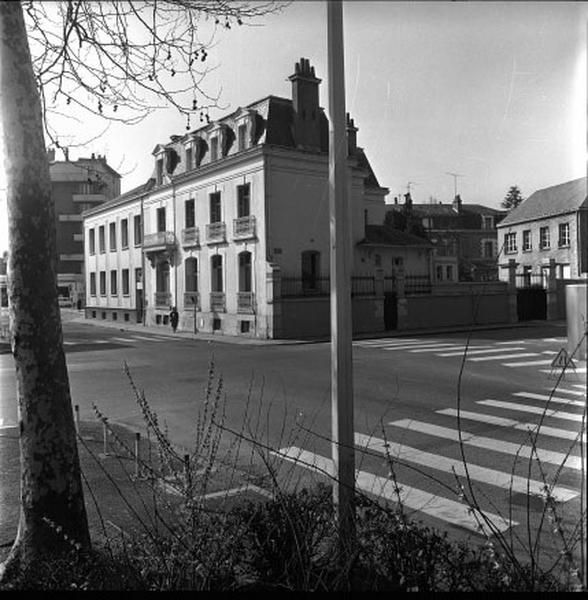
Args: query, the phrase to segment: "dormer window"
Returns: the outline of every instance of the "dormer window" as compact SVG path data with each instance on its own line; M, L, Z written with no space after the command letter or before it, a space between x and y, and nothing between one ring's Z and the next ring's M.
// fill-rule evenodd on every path
M242 124L238 126L238 151L242 151L246 149L246 140L247 128L246 124Z
M185 170L188 171L192 169L193 167L193 153L191 145L190 146L186 146L185 151Z
M214 161L218 160L219 156L219 140L217 136L211 138L210 143L210 161Z
M163 182L163 172L164 164L163 157L161 157L156 160L156 181L157 185L161 185Z

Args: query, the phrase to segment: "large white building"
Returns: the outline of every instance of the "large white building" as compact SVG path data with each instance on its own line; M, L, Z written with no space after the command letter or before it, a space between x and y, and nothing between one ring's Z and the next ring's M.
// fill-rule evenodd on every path
M154 169L152 178L144 185L85 213L87 276L87 317L128 320L167 325L171 305L180 312L180 330L213 332L269 338L313 333L320 319L322 328L328 319L329 234L328 179L328 121L319 103L319 80L308 60L300 59L292 76L292 99L269 96L182 136L172 136L170 143L157 145L153 151ZM356 143L357 128L348 118L349 173L352 208L352 235L355 249L353 272L364 277L356 286L354 317L355 329L382 329L381 306L365 301L376 289L364 279L392 270L399 262L393 241L383 239L367 244L366 226L380 227L384 221L386 188L380 186L363 151ZM412 250L425 271L429 268L430 250L417 238L403 241L398 250L403 256Z

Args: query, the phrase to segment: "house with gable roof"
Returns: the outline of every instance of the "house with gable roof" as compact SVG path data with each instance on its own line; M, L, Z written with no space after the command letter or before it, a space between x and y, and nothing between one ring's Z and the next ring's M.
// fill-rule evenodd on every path
M499 236L502 247L500 277L503 281L508 281L508 263L510 259L515 261L517 274L523 275L530 280L534 276L546 275L551 261L555 262L555 274L558 279L575 279L588 277L588 208L586 184L586 177L538 190L511 211L498 225Z

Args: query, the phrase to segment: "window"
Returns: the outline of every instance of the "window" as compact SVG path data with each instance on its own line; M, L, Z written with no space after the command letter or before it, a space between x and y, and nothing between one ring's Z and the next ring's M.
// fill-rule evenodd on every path
M218 137L212 137L210 141L210 153L211 161L216 161L218 158Z
M130 289L129 282L129 269L122 269L122 292L124 296L128 296L129 294Z
M443 279L443 270L442 265L437 265L436 269L436 273L437 281L442 281Z
M251 292L252 284L251 257L251 253L247 251L239 253L239 292Z
M532 247L531 236L531 230L524 230L522 234L523 236L523 251L526 252L531 251Z
M111 251L115 251L116 249L116 223L114 222L109 224L109 247Z
M110 293L113 297L117 295L117 271L115 270L111 270L110 273Z
M570 245L570 240L569 223L561 223L558 227L558 234L559 232L558 241L558 247L565 247Z
M504 237L504 249L505 253L517 253L516 238L516 233L506 233Z
M185 228L195 228L195 203L194 199L190 199L185 201Z
M163 182L163 158L161 158L156 161L156 183L160 186Z
M223 278L222 255L215 255L211 257L211 292L223 292Z
M95 229L93 228L89 230L89 254L94 256L95 252Z
M237 198L238 204L237 209L237 213L238 218L245 217L250 215L250 183L245 183L247 184L237 186Z
M159 207L161 208L157 208L156 214L157 222L157 231L160 232L166 231L166 211L165 207Z
M453 279L453 266L451 265L447 265L446 268L446 279L450 281L454 280Z
M100 271L99 277L100 291L100 295L105 297L106 293L106 272L104 271Z
M483 243L483 257L486 258L492 258L494 255L494 245L492 240L485 240Z
M541 227L539 231L540 243L540 249L549 249L550 247L550 234L549 227L545 226L547 227Z
M247 129L246 124L243 124L238 126L238 151L242 151L246 149L246 131Z
M141 215L135 215L133 220L134 224L134 245L139 246L142 242L142 230Z
M186 147L185 152L185 157L186 165L185 167L186 171L191 170L192 168L192 148L190 147Z
M185 292L198 292L197 267L197 259L193 257L190 257L186 259L184 264L185 268Z
M137 289L137 284L142 284L142 269L140 268L135 268L135 286Z
M484 216L482 217L483 221L482 225L483 229L493 229L494 225L494 217L490 216Z
M210 195L210 223L214 223L221 222L222 219L221 214L221 196L220 192L215 192Z
M318 290L318 281L320 273L320 253L317 251L303 251L301 257L302 283L303 290Z
M92 296L96 296L96 273L91 271L90 276L90 295Z
M168 293L170 288L169 284L170 272L170 266L169 262L165 261L158 264L156 268L156 292L161 292Z
M99 230L99 252L101 253L105 253L105 227L100 225Z
M121 222L121 247L124 249L128 248L128 219L122 219Z

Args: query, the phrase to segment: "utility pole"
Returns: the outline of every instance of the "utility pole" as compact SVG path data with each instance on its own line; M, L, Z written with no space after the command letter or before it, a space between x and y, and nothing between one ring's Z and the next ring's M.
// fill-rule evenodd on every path
M410 195L411 187L411 186L418 185L417 182L415 182L409 181L407 184L407 191Z
M448 172L446 172L446 173L454 178L454 199L457 195L457 179L458 177L462 177L464 176L456 173Z
M347 168L347 148L344 71L343 21L341 0L327 0L328 29L329 125L329 187L330 243L331 372L332 440L332 454L334 469L334 503L339 529L339 554L342 559L354 545L355 537L354 509L355 467L353 404L351 293L350 267L352 260L350 195Z

